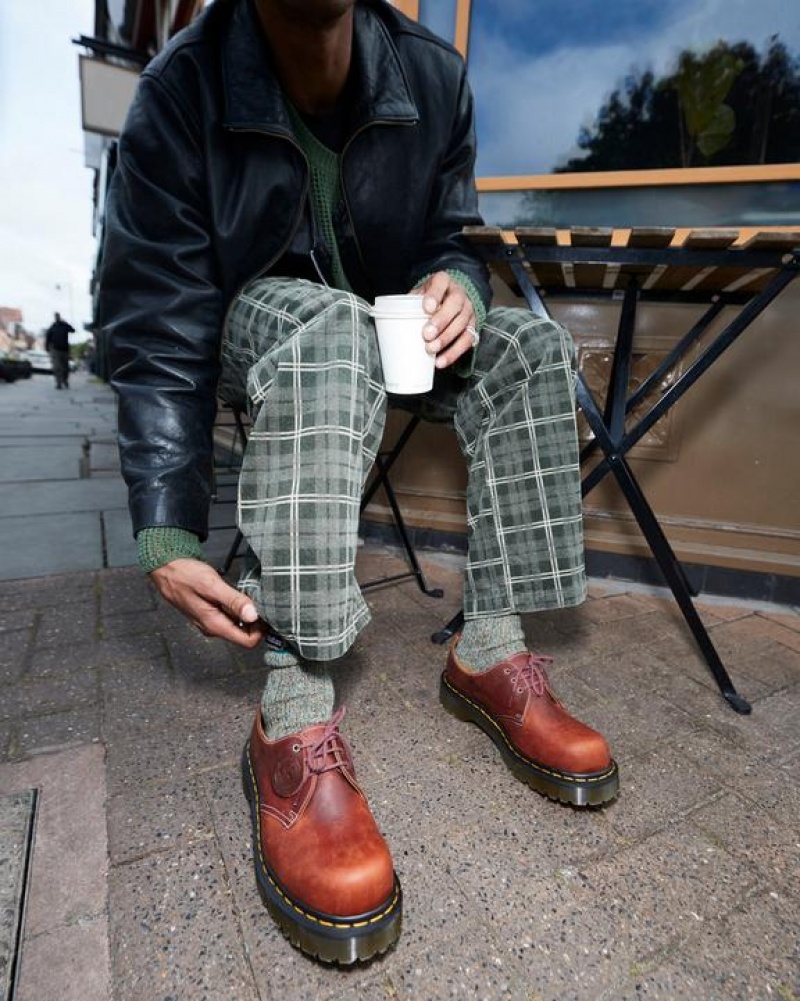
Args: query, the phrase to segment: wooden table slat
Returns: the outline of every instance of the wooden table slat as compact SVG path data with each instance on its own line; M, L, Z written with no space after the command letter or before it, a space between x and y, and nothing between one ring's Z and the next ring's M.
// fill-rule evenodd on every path
M535 285L546 290L585 289L610 291L627 286L632 275L643 289L668 292L683 291L711 294L722 291L750 293L758 291L767 285L776 269L768 267L755 268L745 263L743 251L781 255L800 249L800 232L759 232L740 245L736 245L738 230L695 230L688 232L680 242L675 242L675 230L667 227L636 227L624 232L602 227L573 227L566 235L569 244L577 248L607 248L615 245L623 249L665 250L664 259L657 264L537 261L537 249L552 249L565 241L554 227L516 227L513 237L499 227L466 227L464 232L471 242L485 248L511 248L515 236L526 269ZM670 252L667 248L675 250L724 252L724 265L701 266L669 263ZM492 268L509 285L517 285L509 263L501 257L493 260ZM614 243L615 232L624 234L623 238Z
M715 277L715 273L720 269L710 269L706 272L698 271L697 266L681 265L668 265L650 287L657 290L694 290L716 286L721 289L728 281L733 281L733 276L720 282L724 276ZM684 250L724 250L730 247L738 237L738 230L696 230L688 233L680 246Z
M615 266L602 263L593 264L589 263L575 263L570 270L569 265L565 265L565 271L567 282L571 287L582 288L595 288L614 287L619 269ZM574 247L608 247L612 244L613 230L608 228L574 227L570 232L571 242Z
M555 228L551 227L517 227L514 231L517 240L520 245L551 246L557 245L557 232Z
M639 227L631 229L626 245L631 248L646 248L659 249L670 246L674 238L675 230L671 228L661 227Z
M739 235L737 230L695 230L688 233L680 246L686 249L704 249L708 250L715 249L719 250L728 248L735 242Z
M756 234L742 244L740 250L779 252L783 251L790 252L800 247L800 232L765 232Z
M503 250L510 245L506 237L505 231L498 227L468 226L463 228L462 233L473 245ZM492 261L491 268L497 276L509 286L513 288L518 283L510 266L504 258L500 257Z
M482 245L505 244L506 242L503 229L496 227L472 226L465 226L462 231L463 235L476 245Z
M574 227L569 232L571 245L577 247L602 247L610 245L614 234L614 230L610 228L586 227Z
M568 286L564 268L559 262L536 262L526 261L532 273L534 285L550 289L561 289ZM526 248L531 247L552 247L558 244L557 231L551 227L517 227L514 231L519 245L527 259Z

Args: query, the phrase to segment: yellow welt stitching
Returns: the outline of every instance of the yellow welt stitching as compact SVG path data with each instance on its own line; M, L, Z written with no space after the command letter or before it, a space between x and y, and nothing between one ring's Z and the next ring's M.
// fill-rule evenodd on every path
M358 922L332 922L319 918L297 906L282 890L272 878L267 867L263 854L260 836L260 807L258 786L255 778L248 742L247 753L247 761L252 783L253 792L255 799L255 831L259 855L265 875L276 892L292 909L309 920L324 927L347 929L353 929L366 927L381 920L395 908L399 894L396 888L392 899L386 909L374 917Z
M527 758L515 748L497 722L479 705L454 687L444 675L441 679L453 693L470 705L485 717L498 732L509 749L522 763L544 773L574 784L593 783L601 782L613 775L616 769L616 765L613 761L611 767L604 772L594 777L577 778L570 774L547 768Z

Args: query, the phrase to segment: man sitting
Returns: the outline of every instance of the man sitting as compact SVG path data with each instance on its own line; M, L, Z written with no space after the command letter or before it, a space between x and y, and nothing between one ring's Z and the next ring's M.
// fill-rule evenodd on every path
M578 805L606 802L617 792L617 768L601 735L569 716L552 692L542 656L527 651L519 615L577 604L585 597L581 500L574 412L572 343L563 328L521 309L491 309L486 270L460 233L464 225L480 223L474 181L473 108L463 62L453 49L381 0L218 0L146 67L122 137L107 209L102 286L103 323L110 335L122 458L141 563L162 594L206 634L265 649L266 683L244 756L245 782L252 805L257 880L270 912L294 944L326 961L364 960L390 946L400 934L401 894L391 857L358 784L334 699L336 668L370 618L354 575L361 491L381 441L387 404L370 305L375 296L420 289L429 318L423 333L438 373L431 393L403 399L429 417L452 420L468 466L468 555L464 585L465 624L442 677L445 707L486 729L515 773L539 792ZM231 588L200 558L209 504L216 395L248 407L253 423L239 483L239 522L255 558L240 591Z

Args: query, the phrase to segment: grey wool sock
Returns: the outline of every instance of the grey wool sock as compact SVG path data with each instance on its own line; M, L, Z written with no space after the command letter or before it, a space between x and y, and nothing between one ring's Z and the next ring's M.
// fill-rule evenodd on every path
M335 698L333 679L327 664L309 662L302 659L278 637L269 636L267 640L267 650L263 656L268 672L261 702L262 721L267 738L271 740L280 739L314 724L327 722L333 714Z
M516 612L502 615L466 619L456 650L459 660L465 668L475 672L479 672L489 669L499 662L527 648L520 617Z

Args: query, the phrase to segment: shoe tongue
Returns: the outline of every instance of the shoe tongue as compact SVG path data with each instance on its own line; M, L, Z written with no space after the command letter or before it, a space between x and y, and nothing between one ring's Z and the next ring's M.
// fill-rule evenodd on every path
M496 666L507 665L514 667L512 668L518 669L524 666L530 656L529 651L523 650L503 660Z
M298 736L302 738L304 742L308 742L312 740L319 739L325 733L326 727L326 723L317 723L307 726L298 732ZM338 733L338 727L336 731Z

